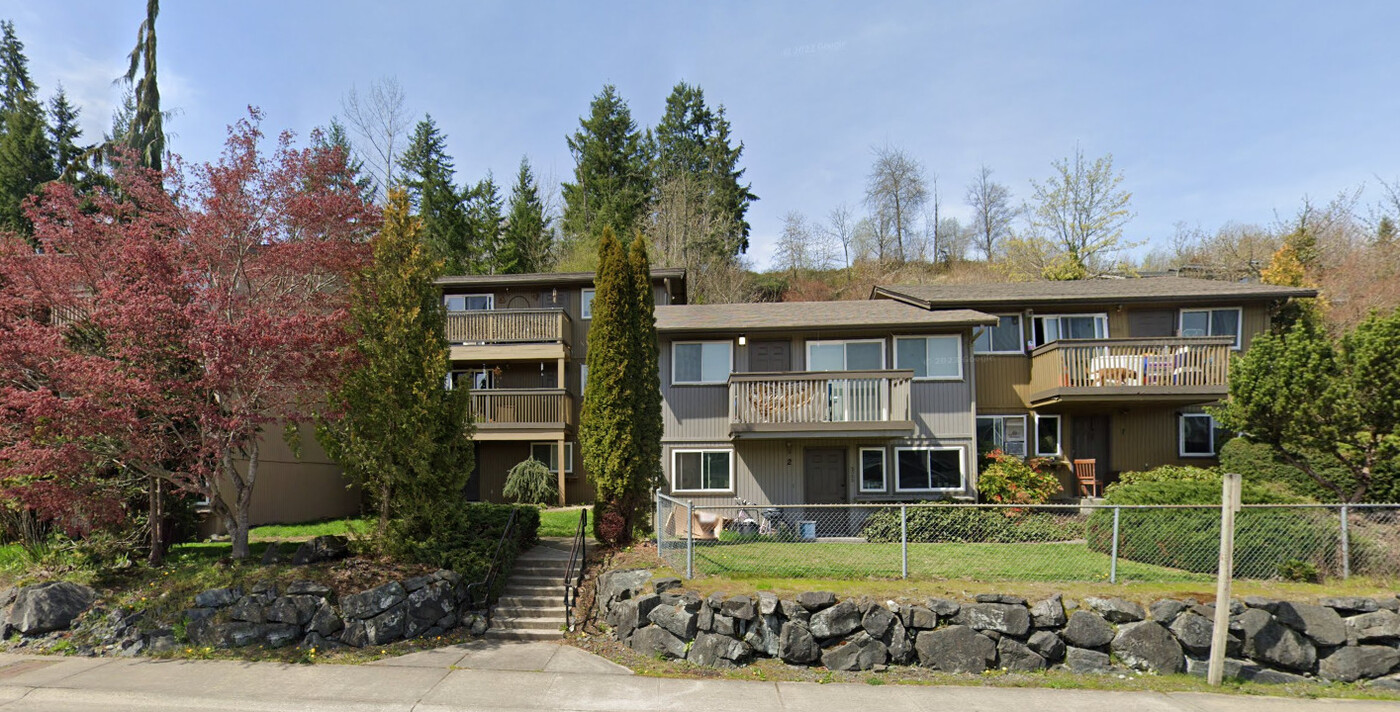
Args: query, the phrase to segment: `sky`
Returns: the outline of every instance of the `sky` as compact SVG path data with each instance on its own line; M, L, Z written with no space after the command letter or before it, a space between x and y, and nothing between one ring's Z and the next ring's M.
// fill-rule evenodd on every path
M702 87L709 103L725 105L757 202L750 209L752 260L767 267L785 214L794 210L818 221L841 202L859 211L874 146L896 145L920 160L937 185L944 213L966 220L965 187L983 164L1021 200L1078 146L1090 158L1111 154L1136 214L1124 233L1130 241L1162 245L1178 223L1211 231L1229 222L1266 225L1294 213L1305 198L1324 203L1342 191L1362 189L1361 205L1378 199L1378 179L1400 179L1399 2L1378 2L862 2L858 3L476 2L291 1L167 2L157 22L160 80L171 150L194 162L217 158L230 124L257 105L269 135L288 128L303 137L341 112L344 94L385 76L399 80L413 114L430 113L445 133L461 181L476 181L489 171L508 186L523 155L548 179L568 181L574 168L565 141L605 82L615 84L641 126L657 123L672 85L683 80ZM122 73L145 9L145 0L0 0L0 18L13 19L43 96L62 84L81 108L89 141L105 132L122 90L112 80Z

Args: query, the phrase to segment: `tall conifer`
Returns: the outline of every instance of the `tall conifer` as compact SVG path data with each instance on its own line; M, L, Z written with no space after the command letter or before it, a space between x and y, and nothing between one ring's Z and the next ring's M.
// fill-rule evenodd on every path
M511 193L500 252L497 261L501 273L530 273L543 271L547 267L552 246L551 219L545 215L544 206L539 194L539 189L527 158L522 158L516 182Z

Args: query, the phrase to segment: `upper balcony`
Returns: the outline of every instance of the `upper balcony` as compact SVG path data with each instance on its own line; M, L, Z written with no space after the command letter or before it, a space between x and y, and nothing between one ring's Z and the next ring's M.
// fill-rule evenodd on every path
M1144 400L1166 403L1201 403L1217 400L1228 395L1228 372L1234 337L1188 337L1073 340L1055 341L1032 351L1030 387L1030 405L1037 406L1058 402L1099 403Z
M907 370L765 373L735 373L728 378L730 435L737 437L789 437L795 435L814 437L898 437L912 434L914 427L910 412L910 386L914 372Z
M572 320L562 308L540 309L492 309L448 312L446 316L445 335L451 347L450 357L454 360L548 359L567 358L573 331Z

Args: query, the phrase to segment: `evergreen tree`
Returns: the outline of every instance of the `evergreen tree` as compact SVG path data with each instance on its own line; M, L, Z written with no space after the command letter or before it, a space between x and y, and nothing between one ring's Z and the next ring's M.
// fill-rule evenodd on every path
M43 184L57 177L44 109L37 97L37 88L29 74L23 43L18 39L12 21L0 22L0 69L4 92L0 96L0 228L28 237L32 234L32 226L23 213L23 202Z
M344 162L344 169L341 175L352 177L342 188L352 188L365 200L373 202L375 191L372 177L365 172L363 159L357 155L354 151L345 128L338 120L332 119L328 127L317 131L314 138L314 144L317 149L338 151Z
M475 274L480 251L474 241L473 227L466 198L455 185L455 169L453 161L446 151L446 137L441 133L429 114L416 125L408 147L399 158L403 185L407 192L407 198L423 224L421 235L434 257L441 262L448 274Z
M632 118L630 110L613 85L605 85L601 93L592 100L589 117L580 119L580 129L566 140L575 161L575 181L562 186L564 201L563 229L570 238L595 239L605 226L613 229L614 234L630 234L645 214L651 194L647 141Z
M522 158L516 183L512 189L501 247L497 262L501 273L531 273L543 271L547 266L552 246L551 220L545 213L538 186L527 158Z
M629 335L637 352L635 381L638 385L634 421L637 431L636 444L637 460L630 495L636 498L636 512L648 511L642 505L661 482L662 474L661 468L663 425L661 389L659 371L659 351L655 319L655 300L652 290L649 259L645 239L633 239L629 252L629 264L635 301L635 324Z
M70 103L64 89L60 86L55 96L50 100L49 111L51 124L49 129L54 156L54 169L56 174L66 174L83 155L87 149L77 143L83 132L79 124L80 110Z
M161 109L159 90L157 80L157 41L155 25L159 9L159 0L147 0L146 17L138 28L137 43L129 55L129 67L124 77L127 84L134 88L134 112L126 127L126 132L115 136L136 152L140 165L158 171L162 169L166 139L163 126L164 115Z
M470 272L480 274L494 274L499 272L499 256L505 223L503 213L504 204L498 188L489 172L487 177L476 184L466 195L469 256L468 267Z

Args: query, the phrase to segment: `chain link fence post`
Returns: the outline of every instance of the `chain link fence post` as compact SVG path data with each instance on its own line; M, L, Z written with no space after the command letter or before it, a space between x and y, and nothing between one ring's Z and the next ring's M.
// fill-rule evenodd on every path
M1116 506L1113 508L1112 529L1111 554L1110 571L1110 583L1117 583L1118 554L1119 550L1121 508Z
M686 579L694 579L694 507L693 500L687 500L686 504L687 518L686 568Z
M1349 525L1349 505L1343 504L1340 509L1340 548L1342 572L1342 579L1349 579L1351 566L1350 558Z
M908 544L907 521L907 505L901 502L900 509L901 545L902 569L902 578L907 579L909 575L908 566Z

